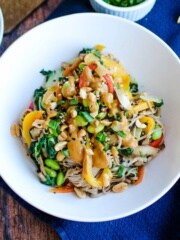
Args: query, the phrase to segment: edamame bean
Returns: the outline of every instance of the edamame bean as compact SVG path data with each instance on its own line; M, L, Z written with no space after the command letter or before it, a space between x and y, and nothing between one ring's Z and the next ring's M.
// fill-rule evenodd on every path
M97 117L97 118L101 120L105 118L107 114L106 112L102 112L98 114Z
M57 175L56 171L51 169L47 167L44 167L46 173L51 177L55 178Z
M94 128L96 127L90 125L87 127L87 131L90 133L97 133L101 132L104 128L104 125L100 124L99 123L98 127Z
M155 129L151 136L152 139L155 140L159 139L162 135L162 129L158 127L158 128Z
M83 99L83 105L84 107L88 107L89 106L88 101L87 99Z
M54 170L59 170L60 168L60 167L57 161L50 159L46 159L45 161L45 165L50 168Z
M56 182L57 186L61 186L64 182L64 176L63 172L59 172L57 176Z
M89 122L85 120L82 116L78 115L75 119L76 123L77 126L82 127L86 126L88 123Z

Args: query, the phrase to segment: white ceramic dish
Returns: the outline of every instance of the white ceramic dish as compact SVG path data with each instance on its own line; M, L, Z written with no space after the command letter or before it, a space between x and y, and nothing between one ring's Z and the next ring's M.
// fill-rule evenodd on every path
M178 139L180 139L180 110L179 106L180 98L179 92L180 86L180 61L173 51L162 41L152 33L144 28L134 23L118 17L102 14L88 13L86 14L77 14L59 18L53 20L45 23L33 29L17 40L3 55L0 61L0 85L2 90L0 95L1 109L0 140L1 138L0 151L0 173L5 181L19 196L32 205L37 208L52 215L62 218L80 221L94 222L121 218L139 211L143 209L156 201L166 193L178 179L180 175L180 149L178 143ZM48 192L49 187L40 184L37 178L34 165L26 156L25 152L19 140L11 137L10 132L10 127L13 121L17 121L21 113L28 105L32 97L34 89L39 87L42 83L43 79L39 72L42 68L47 69L53 69L58 67L62 61L69 60L73 58L84 47L91 47L99 43L106 45L106 51L114 54L124 65L129 72L133 75L143 88L154 95L162 97L165 103L162 114L164 123L166 128L166 136L165 140L166 146L165 150L155 159L146 166L144 180L140 185L131 187L126 191L118 194L111 193L95 199L88 198L84 199L79 199L73 194L52 194Z
M2 11L0 7L0 44L1 44L3 36L4 30L4 21Z
M113 15L121 17L128 19L132 21L137 21L141 19L147 15L150 12L154 5L156 1L157 0L145 0L144 2L134 6L128 7L119 7L111 5L107 3L102 0L90 0L90 2L95 11L99 12L100 13L104 13Z

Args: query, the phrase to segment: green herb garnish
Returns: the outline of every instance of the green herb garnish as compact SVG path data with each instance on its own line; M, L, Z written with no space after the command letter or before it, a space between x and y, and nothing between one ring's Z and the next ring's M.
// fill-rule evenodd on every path
M118 177L122 177L123 172L125 168L126 167L122 164L121 164L118 170L117 175Z
M159 103L155 102L154 104L156 107L160 107L164 105L164 102L162 98L161 100Z
M118 131L117 134L121 137L123 138L126 137L126 133L123 131Z
M102 0L105 2L111 5L121 7L128 7L132 6L137 5L145 1L146 0Z
M134 150L131 148L125 148L127 149L122 149L118 150L120 151L120 154L124 155L122 156L127 156L132 155L132 154Z
M103 143L105 142L107 138L105 134L101 132L99 132L96 136L96 140Z

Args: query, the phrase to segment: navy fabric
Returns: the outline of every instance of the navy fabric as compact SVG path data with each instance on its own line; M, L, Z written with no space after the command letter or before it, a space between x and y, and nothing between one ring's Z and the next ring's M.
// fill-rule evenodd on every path
M166 42L176 53L180 58L180 24L177 24L177 20L180 15L180 0L157 0L154 7L153 8L149 14L145 16L142 20L138 21L139 24L145 27L153 32ZM89 0L64 0L62 4L52 13L48 19L52 19L58 17L70 14L84 12L94 12L94 11L89 2Z
M25 208L55 229L59 235L62 240L180 240L180 180L174 185L175 186L159 200L155 203L149 207L135 214L128 217L117 220L110 221L98 223L88 223L71 221L60 219L44 213L33 207L24 201L11 190L0 177L0 186L20 204ZM5 228L8 228L8 224L6 220L4 223L6 225ZM4 204L8 199L3 198ZM4 214L2 210L2 215Z
M121 219L112 221L97 223L86 223L70 221L56 218L46 214L32 207L17 196L5 183L1 178L0 180L0 186L4 188L7 192L23 206L54 228L60 236L62 240L135 240L176 240L180 239L180 180L175 184L173 188L160 199L149 207L131 216ZM178 56L180 56L180 24L177 24L177 19L180 14L180 0L158 0L150 13L143 19L137 22L147 28L156 34L161 38L175 51ZM90 5L88 0L66 0L57 8L47 20L74 13L83 12L92 12L94 11Z

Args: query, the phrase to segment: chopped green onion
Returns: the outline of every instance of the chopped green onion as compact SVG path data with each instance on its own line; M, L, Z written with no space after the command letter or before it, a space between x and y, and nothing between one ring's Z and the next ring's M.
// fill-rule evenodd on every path
M105 143L104 146L104 150L107 151L110 149L110 144L109 143Z
M69 157L69 154L68 149L62 149L62 152L65 157Z
M122 177L123 172L125 168L126 167L122 164L121 164L118 170L117 175L118 177Z
M86 65L85 63L80 63L79 65L79 69L82 71Z
M64 105L65 103L65 101L63 100L61 100L57 102L57 105Z
M141 3L145 1L146 0L102 0L105 2L111 5L117 6L120 7L128 7L136 5Z
M78 98L76 96L74 99L70 100L69 105L71 106L78 105Z
M98 141L103 143L104 142L105 142L107 138L105 134L100 132L96 135L96 140L98 140Z
M118 131L117 134L121 137L123 138L126 137L126 133L123 131Z
M79 114L81 115L79 116L82 116L86 121L90 123L91 122L95 119L87 112L83 111L82 110Z

